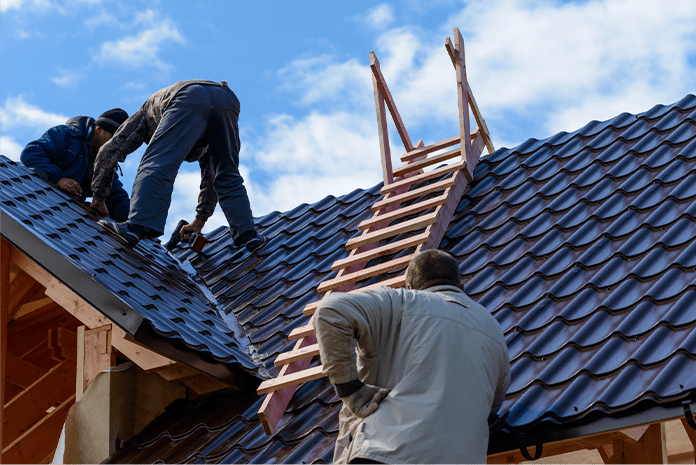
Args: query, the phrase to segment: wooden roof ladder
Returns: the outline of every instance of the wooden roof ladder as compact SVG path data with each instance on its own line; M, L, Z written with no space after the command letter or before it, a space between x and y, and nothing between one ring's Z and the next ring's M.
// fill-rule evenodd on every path
M347 258L335 262L331 269L338 272L335 278L322 282L316 292L327 295L333 292L358 292L385 285L397 288L405 285L405 270L411 259L422 251L438 247L467 185L473 178L473 171L485 146L491 154L494 150L489 132L474 99L466 77L463 38L456 27L454 33L454 45L448 37L445 45L456 71L460 126L460 135L425 147L421 139L413 146L387 85L374 52L370 52L370 58L384 179L383 198L372 206L373 217L362 222L358 227L362 234L348 241L345 248L350 251ZM268 394L259 411L259 416L267 434L273 433L298 385L323 376L321 365L309 368L312 358L319 353L311 318L306 326L295 329L289 337L297 342L291 351L279 355L275 361L276 366L283 366L277 378L265 381L258 388L259 395ZM385 104L391 115L407 152L402 156L403 166L392 170ZM353 289L357 282L392 271L404 269L397 276L366 287ZM474 132L470 132L469 109L470 107L478 126ZM304 315L313 315L319 301L305 306ZM384 256L395 257L371 266L367 266L372 260ZM423 169L448 162L427 172ZM395 241L395 236L405 237Z

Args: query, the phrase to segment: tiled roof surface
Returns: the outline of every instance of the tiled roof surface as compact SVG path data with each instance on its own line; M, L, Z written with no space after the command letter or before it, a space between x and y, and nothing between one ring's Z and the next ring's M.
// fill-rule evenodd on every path
M640 115L623 114L604 122L593 122L572 133L561 133L542 141L531 139L516 148L500 150L480 161L474 180L461 202L440 247L458 258L468 294L491 310L506 334L512 365L512 383L494 431L523 431L550 421L566 425L601 414L624 414L643 401L666 402L683 399L696 391L696 170L696 97L690 95L670 107L659 105ZM318 299L315 288L329 273L331 262L346 255L340 245L351 236L359 219L378 192L378 185L368 193L372 200L353 192L354 201L329 198L284 214L274 213L258 220L272 240L257 258L233 253L223 229L212 234L212 245L196 258L186 251L228 312L233 311L260 352L268 354L268 370L277 374L271 363L277 354L292 347L285 336L308 321L300 312L306 304ZM214 420L203 413L194 417L192 406L179 405L161 418L173 425L155 424L111 458L115 461L146 461L144 453L165 461L256 462L331 461L340 404L324 378L300 386L273 436L265 436L255 415L261 400L241 397L215 413L230 409L225 426L213 431ZM177 447L189 452L174 456L165 452ZM200 405L216 404L213 397L199 400ZM394 272L365 282L369 284L398 273Z
M552 422L566 426L599 414L629 414L636 405L648 402L662 403L680 400L696 392L696 306L691 305L696 289L696 183L696 97L688 96L672 106L659 105L640 115L623 114L604 122L593 122L572 133L562 133L541 141L531 139L515 149L501 149L481 161L440 247L458 258L468 294L491 310L505 332L511 357L513 381L494 431L523 431ZM258 220L259 228L272 239L256 256L232 248L224 227L212 233L201 255L184 250L179 257L190 258L225 311L236 315L273 376L278 372L271 361L293 344L286 339L291 330L307 323L301 309L319 298L314 289L330 274L330 264L346 255L343 245L355 232L357 223L370 216L369 206L378 198L379 186L336 199L332 197L285 213L273 213ZM325 379L309 382L298 389L274 435L266 437L256 416L261 401L252 394L223 393L176 405L113 456L112 461L294 462L331 460L340 405Z
M73 273L82 272L93 278L91 284L101 291L108 290L143 317L163 337L182 342L195 351L211 354L216 361L241 367L252 374L258 369L235 336L234 331L227 326L216 309L182 268L155 242L143 239L134 250L110 235L96 223L97 217L85 207L56 188L47 184L22 165L0 155L0 209L24 227L20 234L33 234L44 245L58 252L74 266ZM53 274L52 263L42 263L35 250L25 252ZM6 222L1 233L12 242L16 238L8 237L13 233ZM72 289L79 294L88 289Z

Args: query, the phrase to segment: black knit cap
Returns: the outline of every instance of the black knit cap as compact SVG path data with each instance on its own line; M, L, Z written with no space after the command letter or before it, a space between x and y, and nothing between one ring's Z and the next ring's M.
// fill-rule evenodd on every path
M112 134L114 134L122 123L128 118L127 112L119 108L115 108L105 112L95 121L95 125L97 125Z

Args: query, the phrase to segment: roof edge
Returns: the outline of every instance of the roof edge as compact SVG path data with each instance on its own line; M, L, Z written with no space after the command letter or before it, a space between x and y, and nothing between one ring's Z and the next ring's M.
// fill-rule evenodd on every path
M2 227L0 235L73 291L82 298L129 334L133 336L141 325L144 317L87 274L72 263L60 253L34 234L28 234L26 228L10 214L0 208L0 223Z
M688 398L661 404L651 400L645 400L623 412L613 414L599 413L589 415L583 419L566 424L561 424L551 421L543 421L527 431L519 432L509 432L498 431L491 433L488 448L488 455L512 452L520 450L520 444L527 446L543 445L561 441L586 437L675 419L685 417L685 408L683 403L693 401L695 396L693 392Z

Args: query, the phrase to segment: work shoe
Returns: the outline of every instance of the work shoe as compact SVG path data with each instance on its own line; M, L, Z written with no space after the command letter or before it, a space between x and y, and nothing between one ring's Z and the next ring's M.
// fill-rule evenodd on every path
M257 236L251 239L245 243L245 246L249 252L253 253L261 247L267 242L267 238L265 236L258 234Z
M99 225L113 233L119 236L127 242L131 247L135 247L142 237L142 235L132 231L127 222L119 223L102 219L98 221Z

